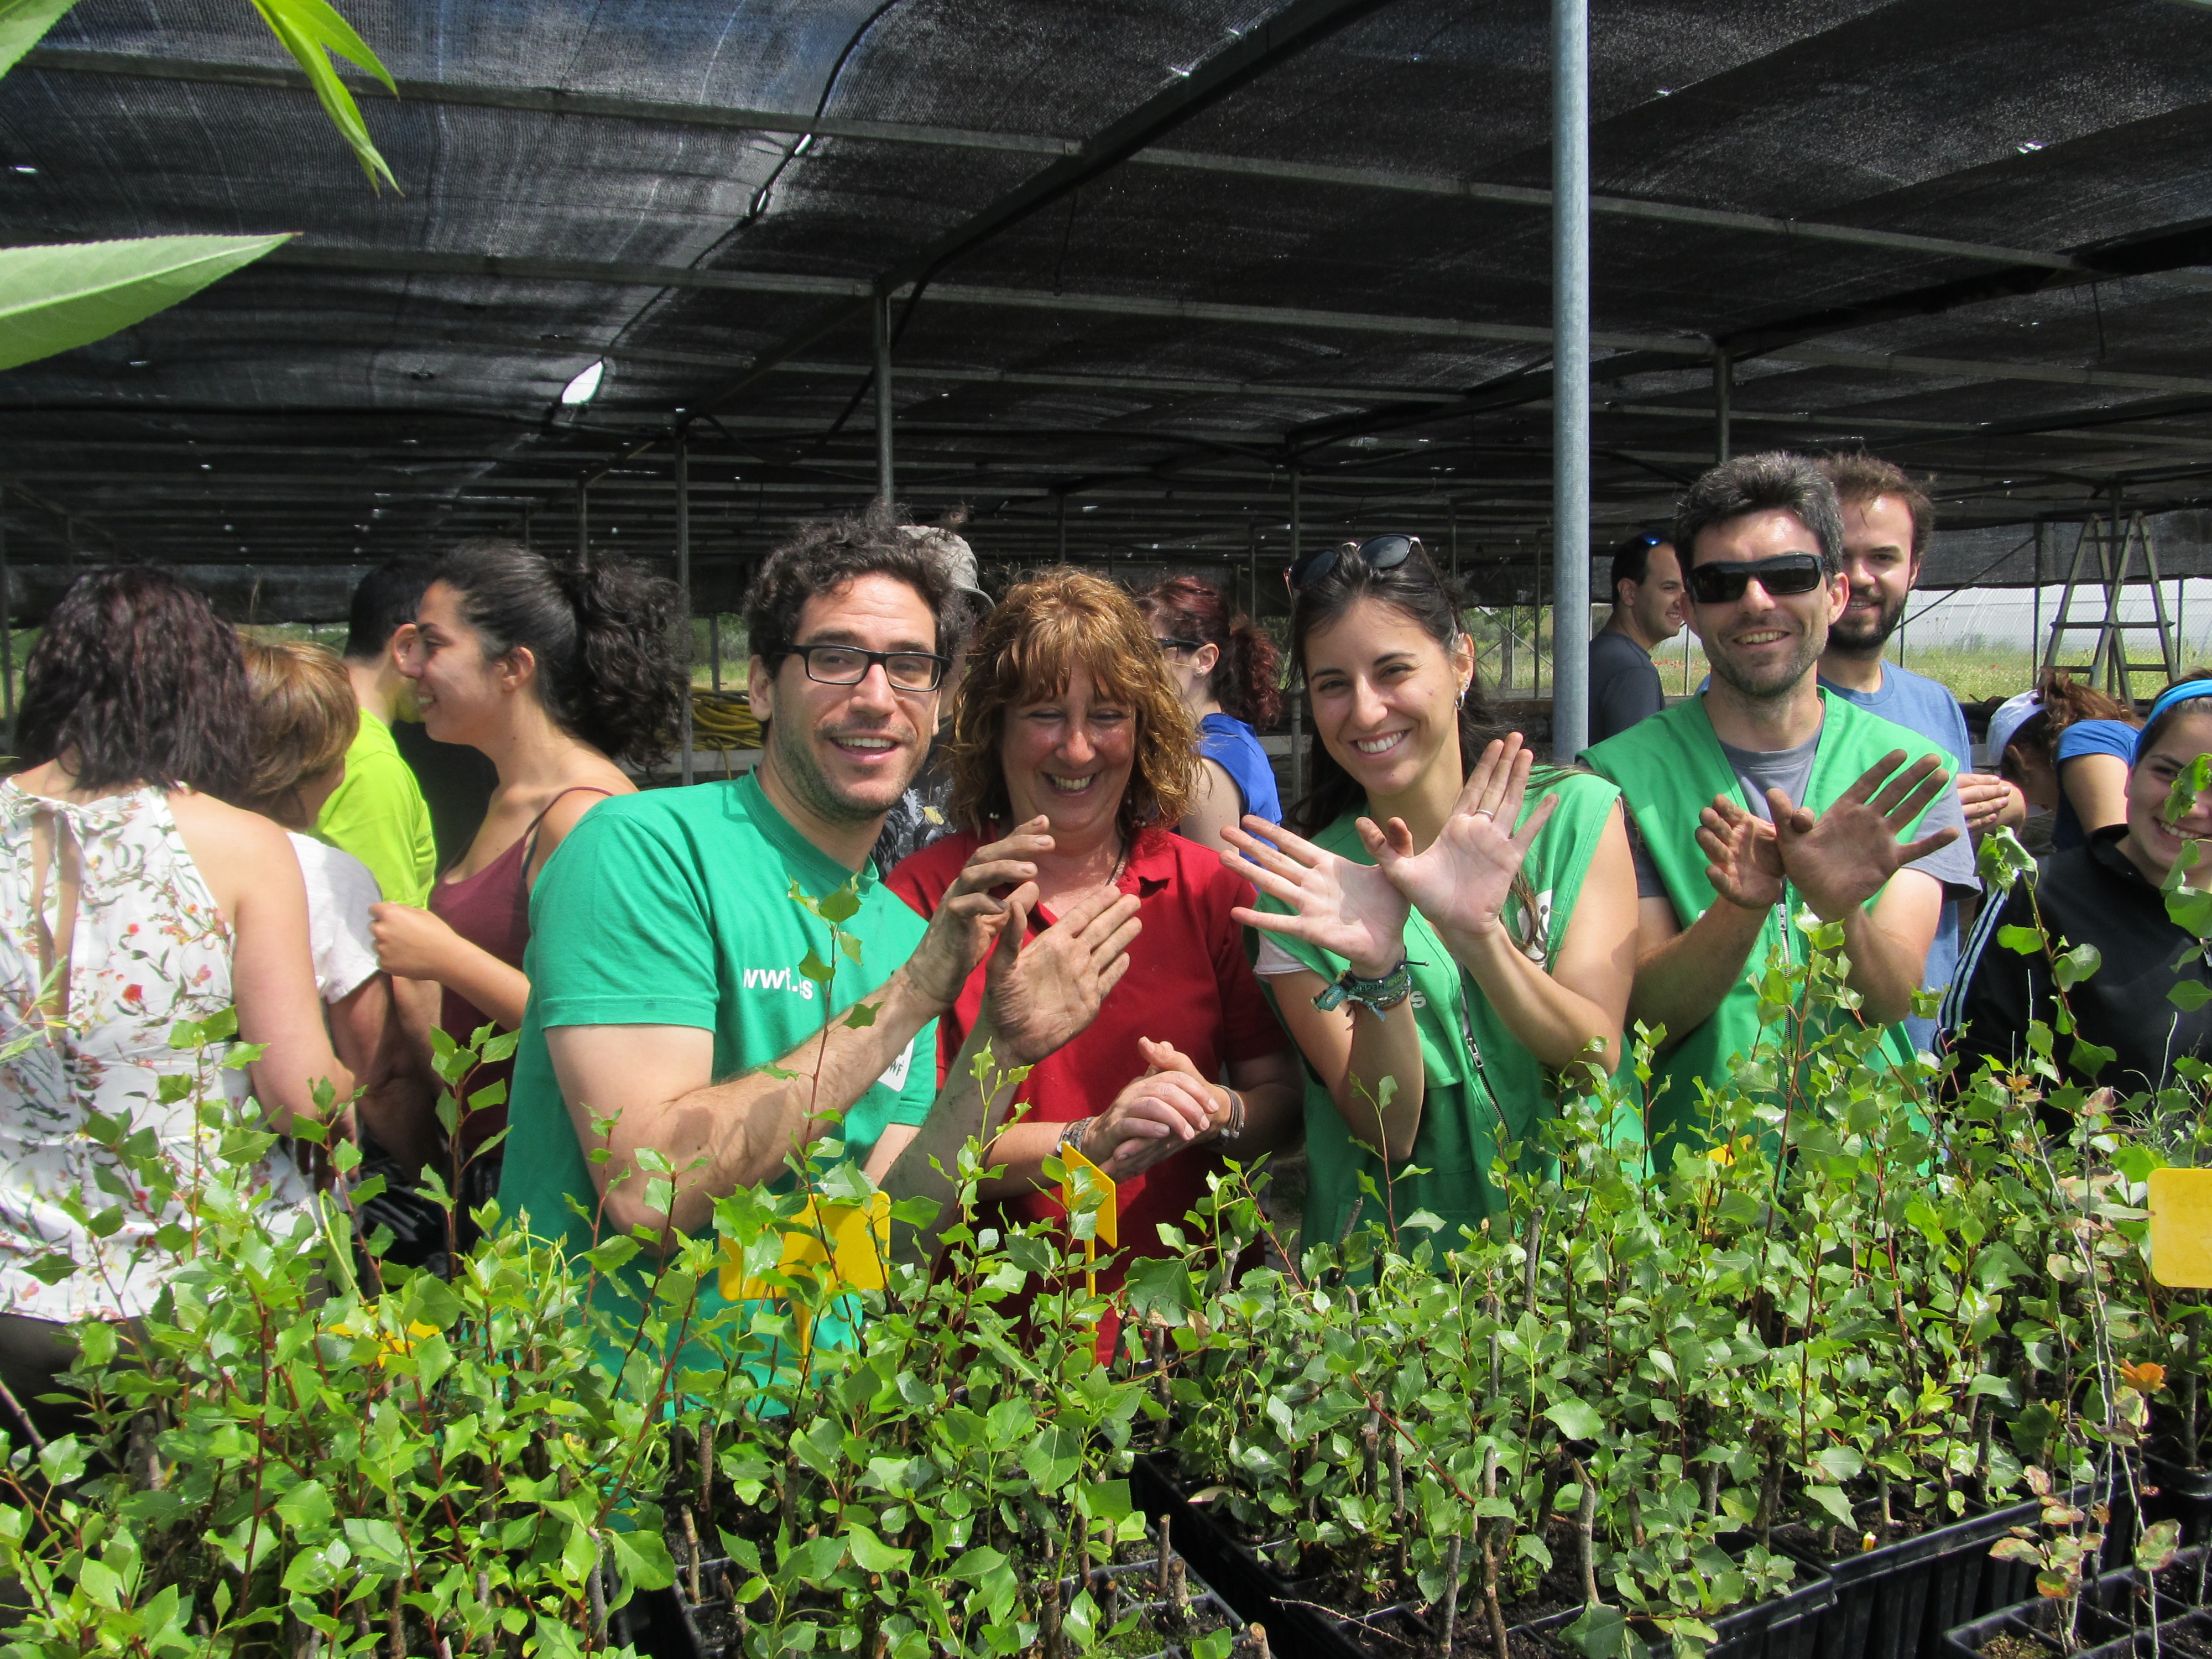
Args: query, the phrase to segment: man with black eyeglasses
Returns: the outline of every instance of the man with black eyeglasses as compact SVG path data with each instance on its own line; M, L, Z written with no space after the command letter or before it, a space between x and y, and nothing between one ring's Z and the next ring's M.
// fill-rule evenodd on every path
M935 727L945 674L973 617L945 562L884 515L811 526L768 560L747 599L751 706L764 727L764 755L756 771L729 783L644 793L600 804L550 859L533 894L530 1003L517 1052L501 1207L575 1255L641 1225L649 1236L708 1231L714 1202L744 1186L797 1179L786 1166L832 1140L896 1200L921 1195L947 1204L961 1146L987 1128L970 1060L986 1042L1007 1068L1040 1060L1090 1024L1136 932L1136 898L1104 890L1024 944L1043 819L976 850L927 924L880 883L870 854L888 811L920 769ZM988 951L992 958L981 1019L939 1091L934 1024ZM630 1318L655 1254L602 1281L606 1301ZM892 1124L919 1127L896 1158L874 1154ZM726 1309L711 1284L702 1286L691 1328ZM817 1345L839 1341L842 1326L826 1317L813 1328ZM902 1231L899 1248L922 1255L932 1248Z
M1919 735L1827 695L1817 684L1818 662L1850 594L1841 570L1842 523L1835 490L1810 460L1767 453L1738 458L1703 475L1679 506L1673 542L1686 554L1688 616L1711 665L1707 690L1587 751L1583 759L1621 787L1632 820L1640 896L1638 963L1629 1016L1666 1029L1668 1044L1655 1069L1646 1121L1655 1142L1703 1143L1697 1079L1723 1080L1760 1039L1757 980L1778 945L1802 961L1807 941L1794 920L1802 908L1841 925L1863 1018L1886 1027L1881 1052L1901 1065L1912 1052L1903 1030L1947 891L1972 890L1975 868L1942 751Z

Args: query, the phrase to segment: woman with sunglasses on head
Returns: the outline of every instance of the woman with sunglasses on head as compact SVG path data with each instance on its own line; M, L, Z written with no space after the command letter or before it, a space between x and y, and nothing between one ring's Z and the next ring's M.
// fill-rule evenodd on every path
M1223 860L1260 888L1262 908L1237 913L1266 934L1257 964L1310 1069L1304 1104L1310 1182L1304 1231L1307 1246L1335 1243L1352 1223L1365 1177L1388 1196L1388 1213L1362 1208L1366 1221L1392 1224L1422 1208L1443 1218L1447 1244L1503 1206L1491 1170L1502 1143L1529 1141L1558 1087L1577 1089L1616 1069L1636 954L1636 888L1616 788L1591 775L1534 764L1519 734L1498 729L1476 686L1474 654L1443 578L1413 538L1389 536L1315 552L1294 566L1291 657L1305 685L1316 737L1313 787L1279 831L1249 820Z
M678 728L689 672L677 630L682 600L674 585L620 560L562 565L511 542L487 538L462 544L440 562L410 632L398 636L398 669L412 683L428 736L477 748L493 762L499 777L484 818L466 854L434 884L427 909L389 902L374 907L380 963L391 974L443 987L440 1027L462 1044L484 1025L519 1032L531 988L521 965L530 932L529 892L561 842L597 801L636 789L618 763L663 753ZM472 1205L497 1188L500 1157L479 1149L506 1126L506 1108L494 1105L465 1116L455 1154ZM510 1077L512 1060L480 1065L464 1086L470 1095Z
M1279 823L1282 814L1275 777L1254 727L1273 723L1279 710L1279 651L1249 617L1232 613L1220 592L1191 576L1164 580L1137 599L1183 703L1199 726L1200 762L1193 801L1176 829L1209 850L1219 850L1224 830L1252 815Z
M1941 1017L1953 1053L1962 1061L1952 1075L1953 1087L1966 1085L1991 1061L2008 1075L2027 1069L2027 1024L2036 1019L2055 1027L2058 1000L2051 960L2039 950L2024 955L1997 943L2004 928L2040 927L2056 945L2094 948L2100 957L2097 971L2066 991L2066 1006L2081 1041L2110 1051L2112 1059L2100 1067L2081 1065L2076 1044L2061 1041L2051 1056L2069 1084L2112 1086L2124 1097L2168 1085L2178 1057L2212 1060L2212 974L2196 950L2197 937L2171 919L2163 887L2187 842L2212 839L2212 794L2194 799L2179 816L2168 812L2174 784L2202 757L2212 754L2212 678L2176 683L2156 700L2140 733L2125 786L2124 821L2092 830L2082 845L2055 849L2039 861L2035 881L2020 880L2005 898L1985 908L1969 939ZM2212 850L2203 849L2185 878L2189 889L2212 888ZM2195 987L2191 1001L2178 1005L2169 994L2183 982ZM2046 1107L2053 1129L2064 1127Z
M1014 833L1039 835L1042 848L1030 857L1038 901L1026 924L1032 941L1054 919L1114 888L1139 900L1123 972L1085 1030L1034 1066L1013 1098L1029 1104L1023 1121L997 1135L984 1161L1004 1169L981 1190L1015 1220L1045 1220L1063 1213L1041 1165L1073 1146L1119 1182L1121 1236L1127 1252L1160 1255L1158 1225L1179 1224L1227 1157L1248 1164L1296 1133L1299 1068L1247 962L1236 913L1252 890L1170 827L1184 817L1195 763L1195 733L1134 604L1121 588L1091 574L1060 568L1016 586L981 627L955 703L949 745L957 831L904 860L885 879L921 915L933 915L977 848ZM953 1061L978 1018L987 985L984 964L938 1022L940 1069ZM1118 1285L1125 1261L1098 1276L1102 1291ZM894 1127L881 1149L914 1133ZM1113 1322L1102 1328L1102 1349L1110 1352Z

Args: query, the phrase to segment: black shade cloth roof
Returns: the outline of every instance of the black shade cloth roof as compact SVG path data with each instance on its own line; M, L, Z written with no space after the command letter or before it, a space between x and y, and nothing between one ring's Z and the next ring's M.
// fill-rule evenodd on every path
M869 289L927 275L893 296L898 496L925 518L963 506L986 560L1278 561L1289 551L1294 472L1302 537L1415 528L1503 599L1532 593L1550 543L1549 56L1541 0L1240 0L1012 5L985 0L465 0L346 8L405 94L362 91L368 124L404 192L377 196L243 0L84 0L0 89L0 230L9 243L188 232L301 232L286 251L115 339L0 375L0 469L13 562L58 568L24 590L18 615L76 558L137 556L231 568L261 616L327 614L341 570L490 531L573 546L582 478L590 544L663 557L673 543L672 434L687 434L702 604L721 604L793 519L860 507L875 489ZM2212 9L2182 0L2028 0L2004 6L1829 0L1600 0L1591 8L1595 539L1656 519L1716 451L1716 349L1729 353L1733 447L1865 446L1934 474L1944 518L1930 580L2033 580L2034 528L2120 506L2151 514L2165 574L2211 574L2212 431ZM603 390L580 411L556 403L570 377L605 358ZM1127 155L1067 154L1138 113ZM927 252L967 228L957 257L925 270Z

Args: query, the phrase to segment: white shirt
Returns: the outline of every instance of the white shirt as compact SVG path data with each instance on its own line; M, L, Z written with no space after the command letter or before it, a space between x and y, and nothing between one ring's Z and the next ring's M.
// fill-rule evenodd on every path
M378 882L367 866L353 855L298 833L288 833L306 879L313 958L319 993L326 1005L340 1002L380 970L368 908L382 898Z

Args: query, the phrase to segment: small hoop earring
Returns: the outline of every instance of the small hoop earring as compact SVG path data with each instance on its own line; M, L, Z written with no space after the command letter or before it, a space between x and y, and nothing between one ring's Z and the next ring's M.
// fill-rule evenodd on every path
M1470 687L1468 684L1463 684L1460 689L1455 702L1455 706L1463 708Z

